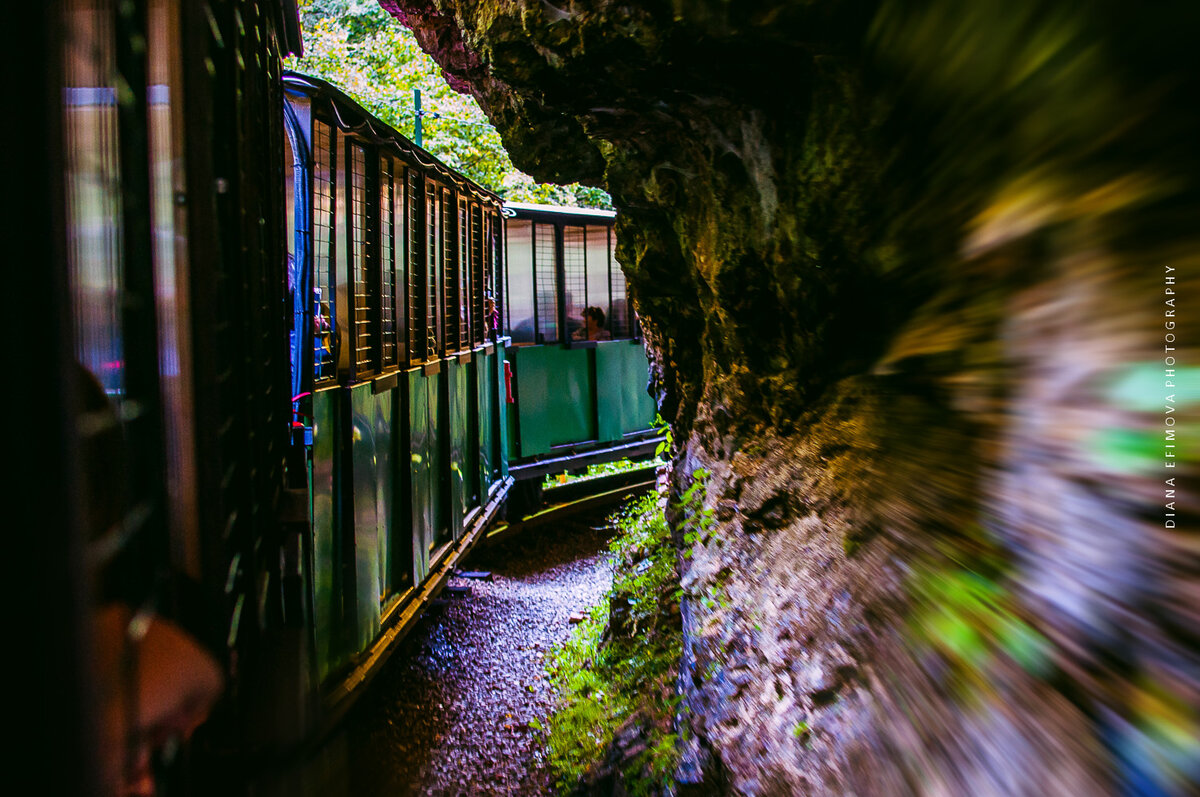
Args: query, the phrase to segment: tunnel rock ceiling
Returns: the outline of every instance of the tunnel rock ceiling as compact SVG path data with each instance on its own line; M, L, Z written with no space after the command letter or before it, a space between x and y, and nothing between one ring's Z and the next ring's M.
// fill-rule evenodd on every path
M652 2L433 2L380 0L440 63L452 85L474 95L497 126L516 164L539 180L603 185L619 210L620 254L647 336L662 415L676 423L675 496L703 469L716 527L681 558L685 652L681 673L688 741L680 778L709 794L1105 794L1144 770L1167 784L1183 782L1170 756L1196 749L1154 748L1154 726L1195 731L1197 637L1195 525L1164 523L1163 481L1178 475L1180 518L1195 518L1195 455L1162 470L1164 274L1184 296L1197 294L1197 75L1190 41L1197 12L1184 2L1141 11L1105 2L1075 9L1054 3ZM1195 354L1195 325L1172 334L1180 364ZM1158 764L1114 763L1119 749L1157 749Z

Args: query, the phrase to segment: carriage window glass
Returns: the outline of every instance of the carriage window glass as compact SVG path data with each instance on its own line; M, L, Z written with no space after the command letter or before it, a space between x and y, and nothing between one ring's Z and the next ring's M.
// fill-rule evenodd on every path
M407 321L408 317L407 292L409 245L407 237L407 215L409 206L406 188L408 171L398 162L393 162L394 166L392 199L393 207L393 256L395 273L394 280L394 297L396 340L396 365L407 358Z
M507 258L508 274L507 331L514 343L531 343L535 341L533 287L533 224L528 220L510 219L507 223Z
M608 326L613 338L627 338L632 337L625 277L614 256L616 241L614 232L610 229L608 233L608 257L611 292L611 311Z
M425 273L424 246L425 229L422 211L425 205L423 179L416 169L408 169L408 220L408 255L409 339L410 355L414 360L421 361L427 357L427 335L425 327L425 298L423 277Z
M607 226L590 225L586 229L587 293L587 305L599 308L604 315L603 329L611 333L610 282L608 267L607 234L608 230Z
M565 306L566 340L587 339L583 318L583 312L589 305L587 293L586 254L585 227L568 225L563 227L563 299Z
M458 272L460 264L457 248L457 207L452 194L448 189L443 189L441 195L442 230L441 239L443 248L442 295L442 306L443 332L446 352L451 352L460 349L458 313Z
M380 190L379 205L381 294L380 300L381 338L381 358L383 367L395 365L397 360L397 333L395 313L395 234L393 194L393 161L387 156L380 158Z
M501 215L497 210L485 214L484 219L485 252L484 277L485 291L490 291L495 300L499 317L503 317L507 307L506 278L501 248L504 231L504 226Z
M484 343L486 326L491 320L485 320L485 261L483 256L482 217L482 208L477 204L472 204L470 214L470 233L472 310L471 321L471 338L476 345Z
M64 68L65 191L67 206L67 242L77 358L99 381L109 396L125 395L121 300L124 282L121 267L123 253L115 54L111 12L102 6L97 10L74 9L63 17L68 26Z
M499 278L495 264L503 262L500 249L505 245L504 232L504 223L499 215L481 207L481 230L483 239L481 254L481 275L483 295L482 303L486 303L486 297L491 297L495 306L495 314L497 332L506 327L507 307L506 287L504 281ZM484 322L484 333L486 338L490 338L492 320L490 316Z
M459 332L459 343L461 349L469 349L473 341L469 324L472 315L471 290L472 271L475 266L471 257L470 236L470 227L468 211L468 201L461 197L458 201L457 228L459 263L457 285Z
M371 373L374 369L374 356L378 333L375 327L375 294L368 255L367 193L366 176L366 152L361 146L351 145L349 149L350 153L349 197L350 233L350 264L352 277L355 353L355 370L357 374Z
M336 377L336 364L334 359L333 278L333 190L334 134L329 124L319 119L314 121L313 136L313 259L314 377L318 382Z
M555 226L550 224L535 224L534 229L536 317L537 321L537 340L544 344L559 341L558 319L559 301L559 285L556 255Z
M436 357L441 352L441 337L438 322L438 311L441 305L440 296L441 292L442 250L440 239L440 191L436 185L429 184L427 188L426 203L426 258L427 278L426 313L425 317L426 325L426 358Z
M349 211L349 192L347 163L350 153L347 138L334 130L336 140L334 168L335 177L334 182L334 294L332 298L334 306L335 340L334 351L338 376L348 375L351 365L350 356L353 342L351 336L354 319L351 315L350 297L351 265L350 259L352 244L348 231Z

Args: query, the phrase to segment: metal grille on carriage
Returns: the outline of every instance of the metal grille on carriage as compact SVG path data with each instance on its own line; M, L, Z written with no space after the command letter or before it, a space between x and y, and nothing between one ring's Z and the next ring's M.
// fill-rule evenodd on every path
M466 198L460 197L457 202L458 207L457 218L457 251L459 259L456 280L456 287L459 346L463 349L469 349L473 343L471 334L470 321L473 311L471 299L471 274L473 267L470 245L468 203Z
M566 330L568 339L577 338L582 324L582 313L589 303L587 293L587 262L585 252L586 233L584 227L574 226L563 226L563 285L565 306Z
M328 123L318 119L314 121L314 142L313 191L314 199L313 218L314 306L313 310L314 328L314 378L318 382L336 377L336 362L334 346L333 289L333 244L334 214L333 177L335 165L335 132Z
M366 154L362 147L352 144L349 148L350 158L349 171L350 257L352 271L355 371L358 376L375 372L375 355L379 338L375 303L377 299L368 252L368 241L370 230L368 224L367 195Z
M561 338L558 326L559 312L559 275L556 263L556 229L554 224L534 224L534 246L535 308L537 323L537 343L555 343Z
M460 326L458 322L458 272L461 265L456 248L457 240L457 220L456 205L453 195L448 188L441 191L441 206L442 220L441 241L443 249L442 300L442 326L446 353L458 351L461 347Z
M379 222L380 232L380 271L381 365L386 368L397 364L398 356L396 312L397 308L396 297L396 228L395 219L403 217L402 199L397 204L395 194L403 191L402 176L400 182L394 183L393 160L384 155L380 160ZM398 213L395 207L400 204Z
M630 318L630 309L626 291L626 281L623 271L615 260L614 251L615 239L613 231L610 227L607 231L607 262L610 285L610 310L608 326L614 338L625 338L633 336L634 332Z
M472 339L477 345L485 342L488 321L485 317L485 260L483 254L483 241L481 227L482 208L473 202L470 212L470 250L473 269L471 273L472 289L472 305L473 311L471 319Z
M425 323L424 281L422 276L427 273L424 264L424 243L425 230L422 212L425 206L423 176L416 170L411 168L407 171L408 229L408 239L409 243L406 262L408 278L409 321L408 336L410 357L415 361L424 361L428 354L428 341Z
M435 358L440 355L442 338L438 322L438 312L442 287L440 281L442 266L441 258L442 248L439 238L440 202L440 189L434 184L428 184L426 195L426 243L427 293L425 307L425 326L426 344L423 359Z

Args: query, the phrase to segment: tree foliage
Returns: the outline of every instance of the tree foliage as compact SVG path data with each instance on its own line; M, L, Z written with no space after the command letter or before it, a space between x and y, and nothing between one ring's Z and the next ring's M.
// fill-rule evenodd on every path
M301 0L300 7L305 57L288 59L288 69L326 79L344 91L368 110L410 138L414 136L415 111L413 89L421 89L423 117L423 147L446 164L510 201L611 208L611 198L602 190L576 184L565 186L540 184L515 168L502 144L500 136L472 97L456 93L445 81L435 61L421 50L412 33L387 14L375 0Z

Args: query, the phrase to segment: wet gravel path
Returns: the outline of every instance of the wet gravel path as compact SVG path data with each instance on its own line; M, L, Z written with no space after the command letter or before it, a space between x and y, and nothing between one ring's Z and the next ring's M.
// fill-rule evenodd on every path
M550 776L541 742L528 721L545 719L554 698L544 676L544 656L571 633L570 617L599 601L612 580L605 554L608 535L603 515L584 517L492 547L475 551L463 570L491 572L491 581L453 577L449 588L412 630L349 718L339 746L348 789L354 795L535 795L549 793Z

